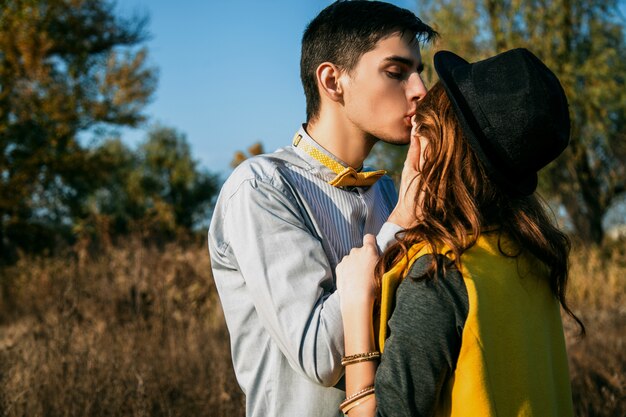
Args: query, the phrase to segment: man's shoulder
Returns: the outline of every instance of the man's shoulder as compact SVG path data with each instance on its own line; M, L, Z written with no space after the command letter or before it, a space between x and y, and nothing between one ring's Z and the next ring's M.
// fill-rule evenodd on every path
M258 155L247 159L235 168L227 179L222 187L222 196L227 198L236 192L242 185L247 183L254 184L261 183L269 185L275 188L283 188L286 182L285 175L290 166L298 162L298 158L291 147L287 146L270 153Z
M290 191L289 181L286 177L286 170L288 165L284 156L294 152L288 146L271 153L254 156L245 160L235 168L223 184L214 208L209 234L217 242L223 242L215 245L221 245L226 241L223 228L224 219L235 201L240 207L248 205L253 199L258 204L262 205L269 200L275 200L278 196L283 201L293 201Z

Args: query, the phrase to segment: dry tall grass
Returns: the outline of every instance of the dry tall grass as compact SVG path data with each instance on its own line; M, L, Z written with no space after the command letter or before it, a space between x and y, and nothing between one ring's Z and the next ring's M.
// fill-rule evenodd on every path
M4 290L3 323L0 329L0 416L243 416L243 398L231 369L228 339L219 302L211 276L207 250L199 245L185 249L174 244L161 250L143 245L136 240L87 259L81 257L25 259L3 274Z
M244 416L243 397L232 373L227 334L211 275L207 251L202 243L185 247L175 244L159 249L142 245L138 239L88 257L82 252L65 257L25 258L0 276L3 303L0 307L0 416ZM573 258L570 304L587 324L588 338L578 341L572 321L565 319L577 416L626 416L625 393L626 357L624 343L626 268L625 244L608 251L577 251Z
M569 290L570 303L576 314L584 321L588 335L582 339L577 336L577 330L572 320L564 319L576 416L607 416L621 417L626 416L626 241L601 250L588 250L578 249L573 253L571 261L571 278Z

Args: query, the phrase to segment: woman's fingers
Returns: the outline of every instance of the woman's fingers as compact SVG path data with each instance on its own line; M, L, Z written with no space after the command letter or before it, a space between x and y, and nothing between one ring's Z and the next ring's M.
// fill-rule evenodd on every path
M378 248L376 238L373 234L366 234L363 238L363 246L351 249L350 254L345 256L339 264L344 266L350 263L361 264L363 260L366 260L370 258L378 258Z
M359 248L353 248L348 256L345 256L336 268L337 285L340 296L342 306L351 305L361 305L369 306L375 296L374 274L375 266L379 257L375 235L368 234L363 237L363 246Z
M405 160L403 172L403 176L402 180L405 180L404 176L405 170L409 177L412 170L413 174L417 174L417 168L419 164L420 152L420 141L417 134L411 136L409 148L407 152L407 156Z
M374 235L370 234L366 234L363 238L363 247L365 247L367 246L375 248L377 251L377 245L376 238Z
M406 229L413 226L416 221L415 202L417 191L418 179L422 145L420 140L419 135L411 135L411 140L403 168L399 191L399 196L397 204L389 219L392 222Z

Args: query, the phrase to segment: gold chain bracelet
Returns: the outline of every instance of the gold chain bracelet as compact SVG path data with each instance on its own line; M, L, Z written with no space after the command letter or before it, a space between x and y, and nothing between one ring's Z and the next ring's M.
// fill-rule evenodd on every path
M348 365L365 361L369 361L374 360L380 358L380 351L374 351L372 352L368 352L356 354L348 356L344 356L341 361L342 366Z

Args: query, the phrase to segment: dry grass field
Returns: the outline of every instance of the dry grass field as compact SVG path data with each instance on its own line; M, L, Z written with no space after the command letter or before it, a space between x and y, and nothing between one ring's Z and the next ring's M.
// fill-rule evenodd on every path
M210 271L210 264L204 244L173 244L160 248L147 246L135 239L88 256L83 249L61 256L23 259L16 265L3 271L0 279L0 416L244 416L243 397L232 374L227 333ZM577 416L626 416L626 349L624 345L626 324L626 244L604 250L575 251L572 258L571 305L587 326L588 337L579 340L571 320L565 320Z

